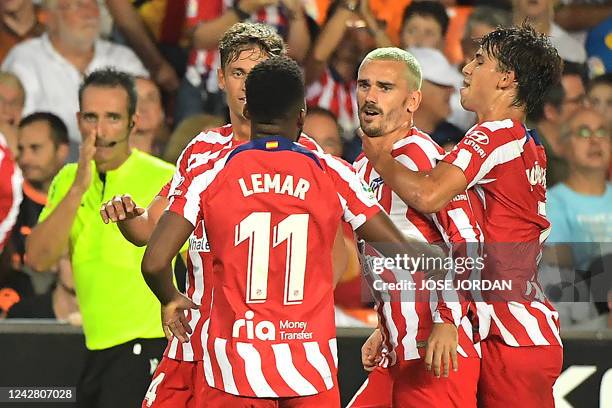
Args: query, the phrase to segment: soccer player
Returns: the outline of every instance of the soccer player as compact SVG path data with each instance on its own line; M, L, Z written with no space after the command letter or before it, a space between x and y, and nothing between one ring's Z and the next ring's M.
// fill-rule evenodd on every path
M550 225L545 216L545 180L546 158L537 134L527 129L523 123L527 114L542 102L542 96L560 78L561 60L548 39L527 26L498 29L484 36L474 59L464 67L464 86L461 90L461 104L478 115L478 124L469 130L461 142L431 170L416 172L399 163L391 154L392 146L383 138L363 137L364 151L370 162L386 183L407 205L423 213L432 213L444 208L457 194L474 187L484 209L482 223L485 245L485 265L482 274L492 280L508 279L512 281L512 291L483 293L485 302L477 303L482 360L478 394L479 406L503 407L520 405L524 407L553 407L552 387L560 372L562 361L562 352L557 313L543 295L537 281L537 263L542 244L548 234Z
M150 240L142 267L143 275L152 290L165 305L183 297L172 284L171 258L203 218L214 264L210 305L210 317L202 334L206 347L203 361L206 380L211 387L207 395L207 406L262 407L277 404L282 407L315 406L338 407L339 397L336 376L336 347L333 302L332 249L341 218L361 235L373 241L399 243L405 241L351 167L329 155L306 149L294 142L300 136L305 117L304 84L299 65L288 58L278 57L259 63L247 76L245 113L251 118L251 143L220 151L218 157L193 168L172 191L169 209L161 218ZM170 328L177 333L185 330L177 320Z
M238 23L225 33L220 42L221 67L218 72L219 82L226 92L230 115L230 124L200 133L184 150L178 160L177 171L172 181L168 183L146 209L139 206L128 195L115 197L101 207L101 217L106 222L117 222L120 230L129 241L139 246L145 245L168 203L168 192L176 186L190 169L208 160L224 148L243 143L251 138L251 122L243 114L245 99L244 85L246 76L256 64L271 57L285 54L285 46L281 38L271 29L265 25L248 23ZM207 389L202 370L203 349L201 335L203 326L209 314L210 285L207 278L213 266L203 223L200 222L189 241L187 268L188 272L186 294L191 301L181 298L178 304L172 304L163 308L162 323L186 319L192 332L179 338L166 330L169 343L148 390L143 407L184 406L198 406L205 397ZM302 134L298 142L312 150L320 149L310 138ZM201 305L198 310L193 309L196 305Z
M381 404L382 388L392 382L392 405L401 407L446 406L476 407L476 392L480 364L479 355L472 338L472 325L466 316L468 303L437 302L438 293L421 290L408 301L391 297L383 300L376 308L381 315L381 328L373 334L365 348L372 347L376 350L382 345L387 351L384 364L390 366L389 370L377 367L370 376L368 384L349 406L359 407L377 401ZM430 137L413 126L413 116L421 101L421 69L417 61L409 52L396 48L379 48L369 53L362 62L358 73L357 94L361 129L367 137L381 139L389 148L395 161L410 170L430 171L443 156L444 151ZM481 234L465 192L459 194L441 210L433 214L421 213L408 206L391 189L373 167L366 155L362 154L355 162L356 171L369 183L381 205L404 235L425 242L445 242L453 244L455 253L465 251L467 241L477 248ZM410 279L420 288L423 276L416 272ZM371 368L368 353L363 353L366 367ZM426 371L433 369L435 376L445 378L435 378ZM380 378L391 374L392 381ZM450 373L451 360L455 370Z

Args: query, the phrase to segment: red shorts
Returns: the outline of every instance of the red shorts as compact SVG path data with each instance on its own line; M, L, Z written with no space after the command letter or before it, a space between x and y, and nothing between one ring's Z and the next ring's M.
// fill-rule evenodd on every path
M481 358L465 358L458 355L458 372L450 370L449 377L436 378L431 372L425 369L424 359L403 361L389 368L393 379L393 407L438 407L475 408L477 404L477 389L481 362Z
M346 408L392 408L392 400L393 380L389 370L381 367L376 367L368 376L368 377L349 403Z
M561 346L536 346L514 347L506 345L503 341L495 337L491 337L481 342L482 354L481 374L479 383L478 396L479 406L489 408L516 406L523 408L543 408L554 407L553 386L561 371L563 359L563 350Z
M206 403L206 408L213 408L217 407L222 408L309 408L315 407L318 408L340 408L340 396L336 385L332 389L315 395L299 397L268 398L243 397L230 394L215 388L209 388Z
M203 365L202 361L185 361L175 360L164 356L161 361L156 370L144 400L142 404L142 408L172 408L177 407L196 408L204 406L210 388L207 384L203 374Z

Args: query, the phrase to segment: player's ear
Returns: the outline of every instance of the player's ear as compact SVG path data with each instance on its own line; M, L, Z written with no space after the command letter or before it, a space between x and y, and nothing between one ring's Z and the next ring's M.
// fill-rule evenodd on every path
M306 108L301 108L303 109L300 109L298 117L298 123L297 121L298 127L303 128L304 124L305 124L306 112Z
M410 92L408 97L407 104L407 112L410 113L414 113L418 108L422 99L422 94L421 90L415 90L417 91Z
M498 82L498 88L503 89L504 89L508 88L514 85L516 81L516 77L514 71L505 71Z
M251 120L250 113L248 109L248 105L246 102L243 107L243 115L247 120Z

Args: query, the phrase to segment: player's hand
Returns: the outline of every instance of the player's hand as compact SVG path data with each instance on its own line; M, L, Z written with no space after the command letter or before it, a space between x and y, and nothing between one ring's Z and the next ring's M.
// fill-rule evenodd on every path
M125 194L120 196L114 196L112 200L102 204L100 211L101 216L104 223L107 224L110 222L114 223L125 220L129 220L139 216L145 213L145 208L138 206L129 194Z
M270 6L276 6L279 4L279 0L240 0L238 4L239 8L243 11L251 14L257 11L262 8Z
M189 342L189 335L193 332L187 320L185 312L190 309L197 309L200 307L185 296L177 292L177 294L171 301L161 307L162 322L165 335L168 340L171 340L173 335L178 338L181 343L185 343Z
M378 364L382 358L381 349L382 351L382 335L378 327L368 338L363 345L361 350L362 362L364 369L369 372L373 370Z
M427 342L426 348L425 361L426 369L433 372L436 377L440 378L441 375L448 377L451 363L454 371L458 370L457 352L458 338L458 334L457 329L454 324L446 323L434 323L432 330Z
M390 138L376 137L370 137L365 134L360 127L357 132L362 141L362 149L368 160L374 167L378 161L383 154L387 154L390 155L392 150L393 144Z
M96 137L96 130L94 128L84 139L80 147L80 150L78 164L76 175L72 186L78 193L82 194L88 189L91 182L91 161L93 158L96 151L95 143Z

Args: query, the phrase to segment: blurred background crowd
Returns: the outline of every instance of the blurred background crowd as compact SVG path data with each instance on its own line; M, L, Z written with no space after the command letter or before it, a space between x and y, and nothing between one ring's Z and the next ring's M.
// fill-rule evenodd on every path
M11 231L0 225L0 241L6 241L0 262L0 318L55 318L80 324L79 310L68 257L47 271L35 271L28 266L24 243L45 204L51 181L65 163L77 161L81 136L77 125L78 89L83 77L95 69L111 65L136 77L138 122L130 134L130 146L174 164L188 142L202 130L229 123L227 106L216 74L220 61L216 46L225 31L239 21L249 20L272 25L288 44L289 55L301 64L305 75L309 110L304 130L328 152L352 162L362 150L357 131L356 73L363 56L374 48L394 45L411 51L423 68L422 102L414 117L415 125L449 151L475 122L475 116L461 108L458 91L464 81L460 71L478 48L477 39L498 27L530 22L536 29L550 36L565 64L561 83L545 96L545 103L527 120L543 139L547 155L548 215L553 227L541 265L551 280L545 291L558 305L563 327L612 327L611 299L605 283L594 288L589 277L612 276L612 206L610 129L612 125L612 2L606 0L491 0L487 1L343 0L0 0L0 132L2 141L23 173L22 200ZM374 325L377 319L363 295L358 265L351 266L337 288L338 325ZM184 285L184 267L179 260L176 273L179 286ZM593 122L603 120L605 132L591 132ZM580 108L585 105L600 113L598 117ZM11 180L0 179L5 190Z

